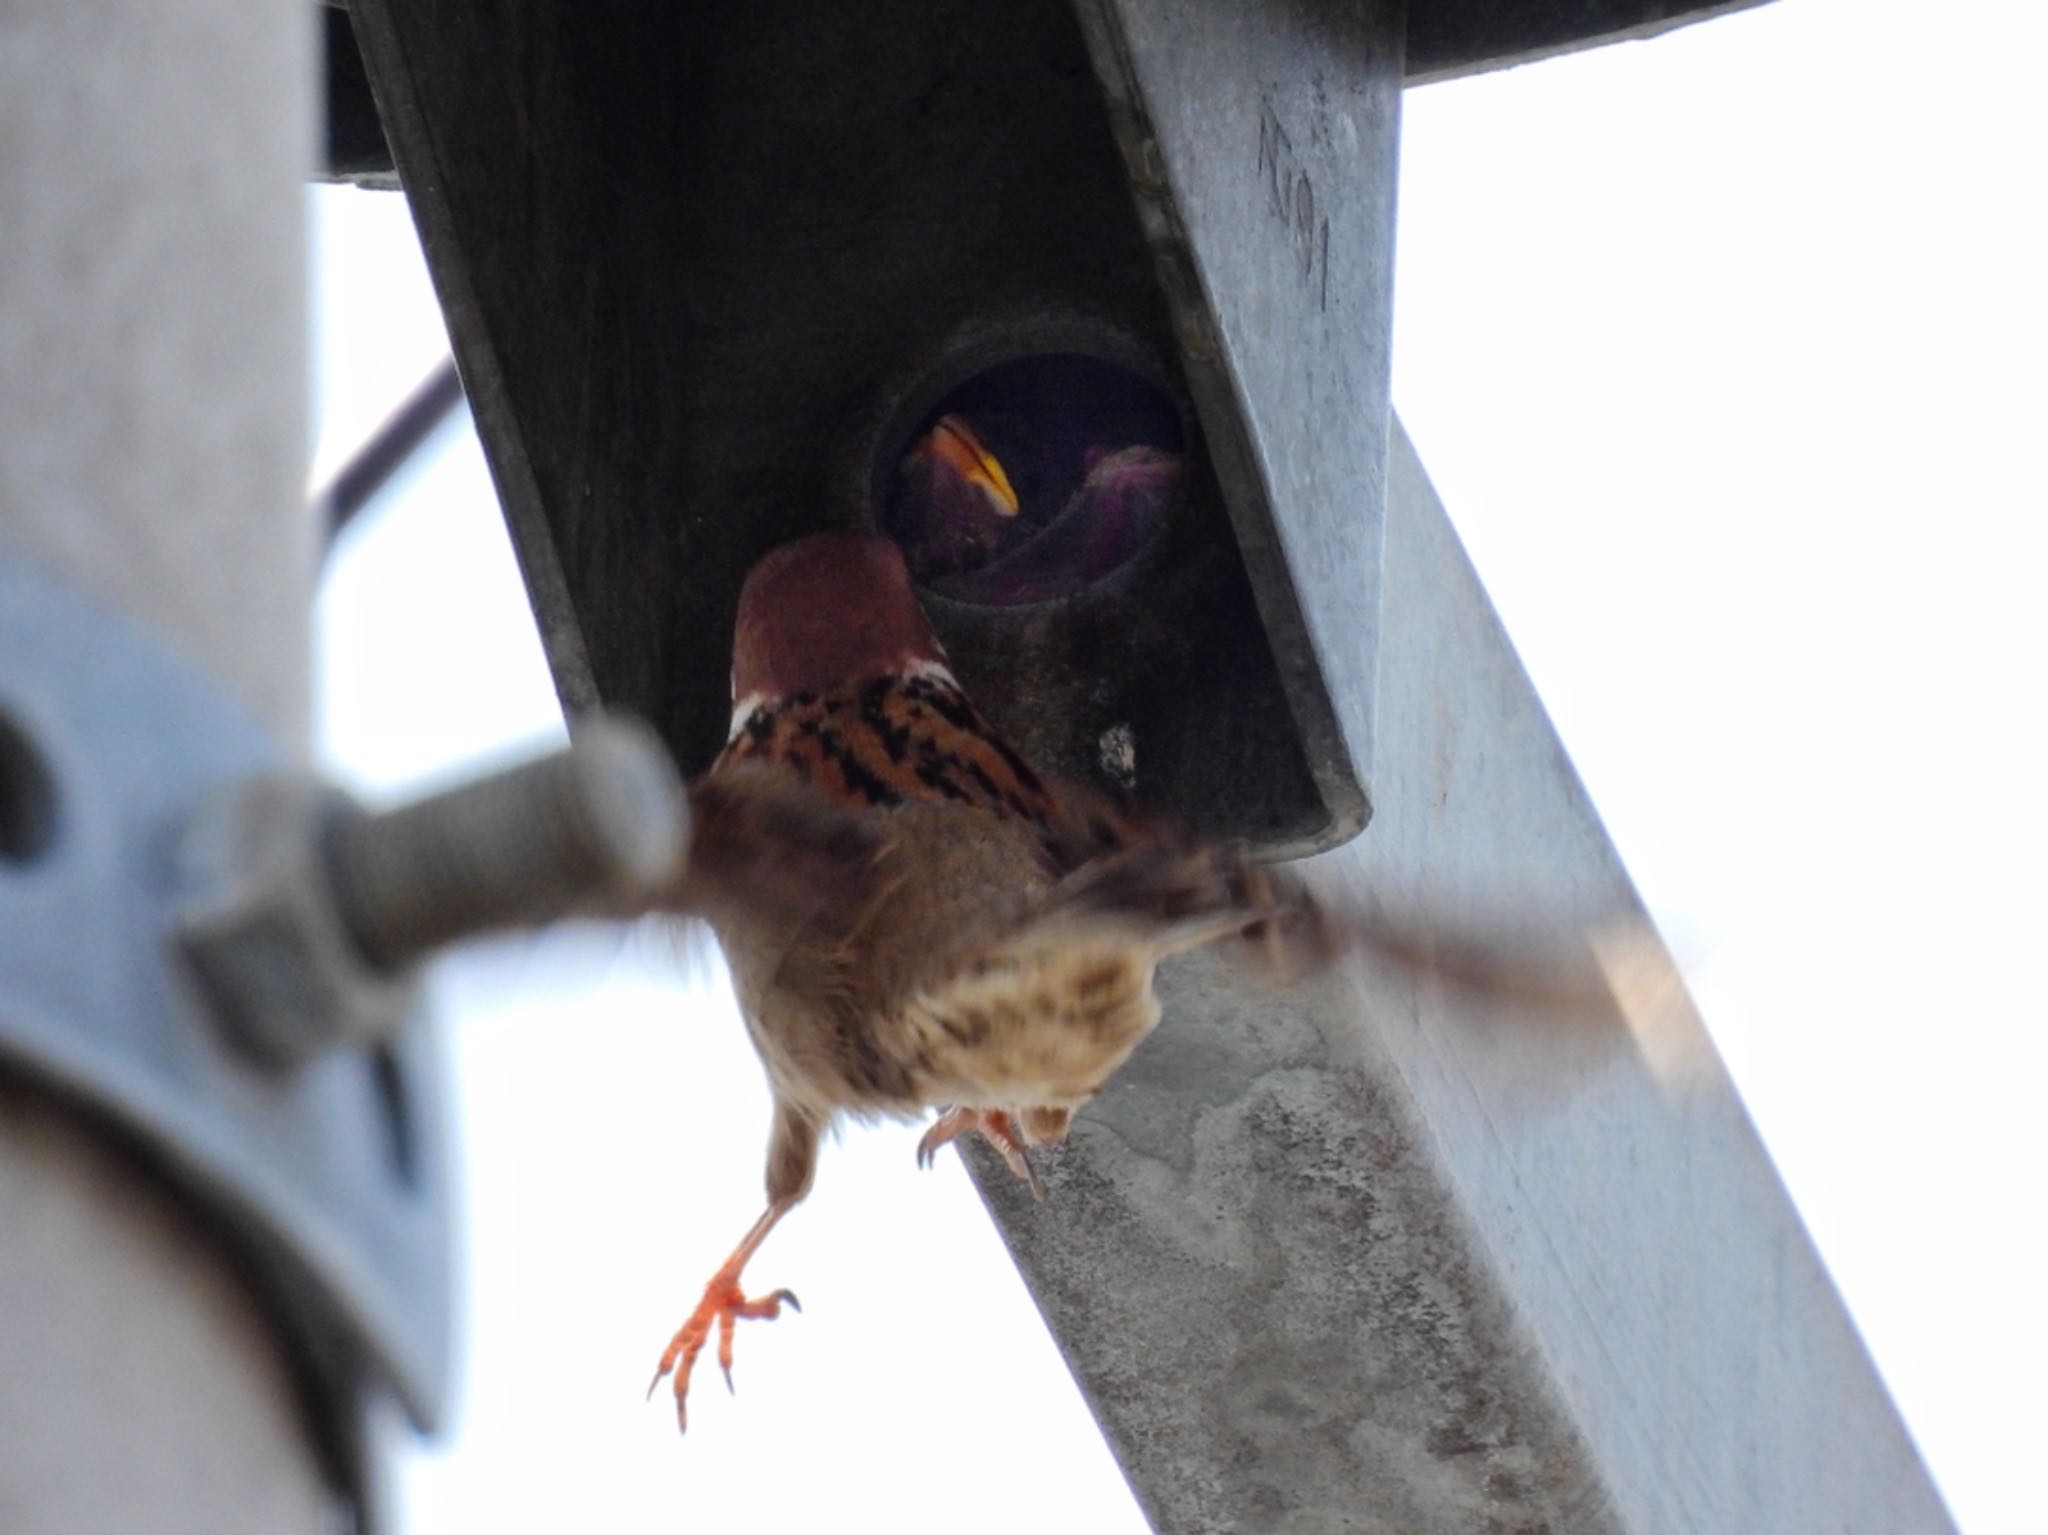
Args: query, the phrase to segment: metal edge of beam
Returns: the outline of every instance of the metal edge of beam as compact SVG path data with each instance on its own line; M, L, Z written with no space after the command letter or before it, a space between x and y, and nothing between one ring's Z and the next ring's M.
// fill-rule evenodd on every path
M1393 218L1401 109L1400 6L1357 4L1340 17L1123 0L1085 0L1075 6L1182 350L1182 363L1218 477L1231 489L1231 517L1291 713L1336 834L1313 842L1323 847L1356 834L1371 816L1374 664L1380 595L1380 505L1384 496L1393 279ZM1289 857L1310 845L1279 843Z
M1764 4L1767 0L1709 0L1708 4L1670 6L1651 0L1640 0L1636 3L1616 5L1611 9L1640 11L1640 19L1604 30L1539 34L1517 44L1500 37L1486 39L1464 54L1415 54L1412 18L1410 34L1411 50L1406 85L1425 85L1509 68L1619 43L1647 40Z
M1617 979L1614 1011L1565 1024L1465 1003L1426 977L1364 968L1276 997L1209 956L1189 956L1162 974L1166 1021L1076 1123L1068 1149L1043 1163L1050 1197L1036 1205L999 1165L976 1164L983 1192L1148 1515L1160 1530L1327 1529L1406 1535L1476 1531L1952 1531L1948 1515L1669 961L1403 433L1394 433L1381 680L1383 792L1370 834L1307 865L1311 875L1355 902L1434 912L1505 941L1555 945L1580 926L1622 934L1636 953Z
M1180 342L1181 358L1218 477L1230 490L1232 524L1279 670L1286 701L1335 831L1312 846L1348 839L1370 819L1387 417L1402 35L1400 7L1359 3L1340 16L1127 0L1086 0L1075 6ZM1309 848L1279 844L1290 857Z

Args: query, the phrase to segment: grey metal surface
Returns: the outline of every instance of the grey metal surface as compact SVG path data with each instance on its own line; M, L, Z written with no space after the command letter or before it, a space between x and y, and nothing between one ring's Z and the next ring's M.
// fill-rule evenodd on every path
M1078 10L1175 326L1183 363L1278 666L1279 680L1321 796L1340 826L1361 827L1369 811L1379 618L1403 6L1381 2L1337 8L1154 0L1081 0ZM1326 835L1285 851L1332 844Z
M0 711L55 788L54 834L39 857L0 862L0 1070L27 1074L114 1128L227 1229L320 1379L346 1399L369 1371L389 1379L422 1424L436 1419L445 1396L450 1342L449 1164L441 1122L440 1047L427 1030L400 1031L380 1049L335 1051L290 1074L273 1073L229 1050L169 939L193 892L181 850L192 808L254 774L283 766L277 744L203 675L118 614L70 590L39 564L0 553Z
M1077 1123L1066 1153L1042 1160L1051 1197L1035 1205L1000 1167L978 1167L986 1196L1149 1515L1161 1531L1558 1532L1948 1532L1949 1520L1720 1063L1681 990L1645 996L1622 984L1612 1015L1560 1022L1484 1011L1411 974L1360 971L1281 998L1193 956L1165 974L1166 1021ZM1441 913L1532 945L1642 917L1640 907L1405 438L1396 436L1389 506L1378 810L1370 835L1305 867L1349 898Z

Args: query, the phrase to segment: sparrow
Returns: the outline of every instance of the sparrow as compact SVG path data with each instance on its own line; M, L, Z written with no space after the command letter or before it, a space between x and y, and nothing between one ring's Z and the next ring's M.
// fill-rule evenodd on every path
M1184 837L1086 787L1037 772L984 717L950 671L894 542L863 532L825 532L769 553L743 582L733 638L733 709L729 744L691 791L697 837L672 908L711 927L725 955L743 1018L772 1090L765 1207L662 1353L649 1393L670 1375L682 1427L692 1369L714 1330L728 1386L737 1321L772 1318L797 1301L787 1288L749 1297L741 1274L771 1231L811 1189L822 1133L837 1119L904 1119L939 1110L917 1148L921 1164L959 1136L979 1136L1039 1192L1028 1151L1061 1140L1071 1119L1160 1020L1153 971L1170 954L1245 935L1271 969L1301 968L1325 958L1329 937L1303 887L1253 863L1240 849Z
M715 933L773 1097L764 1207L661 1354L648 1394L669 1377L682 1428L693 1367L714 1332L728 1388L737 1322L775 1318L797 1299L787 1288L749 1296L741 1275L772 1230L810 1191L824 1131L837 1120L913 1119L937 1111L916 1149L920 1165L959 1137L981 1138L1039 1195L1031 1151L1052 1144L1162 1017L1153 979L1162 960L1202 945L1237 941L1247 963L1284 982L1358 950L1488 996L1567 1015L1603 1005L1607 993L1570 969L1427 925L1335 909L1287 871L1257 863L1241 846L1192 836L1165 816L1135 811L1089 786L1037 771L983 715L950 670L896 542L866 531L813 534L767 554L742 583L733 635L733 706L728 745L691 788L694 844L667 907ZM1177 486L1179 461L1150 447L1097 453L1048 537L1086 495L1116 514L1106 534L1072 525L1066 552L1081 559ZM944 500L1001 517L1008 480L964 424L939 423L921 448ZM1006 553L1033 580L1046 568L1026 543Z

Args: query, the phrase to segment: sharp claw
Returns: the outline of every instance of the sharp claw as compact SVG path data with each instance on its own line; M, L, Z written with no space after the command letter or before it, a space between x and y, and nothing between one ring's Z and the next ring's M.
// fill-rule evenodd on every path
M1012 1141L992 1141L1002 1156L1013 1175L1028 1185L1035 1199L1043 1200L1045 1196L1044 1187L1037 1171L1022 1146Z
M946 1110L927 1131L917 1147L918 1166L926 1169L934 1165L937 1149L964 1134L977 1134L1000 1154L1013 1175L1027 1183L1035 1200L1046 1199L1046 1189L1026 1152L1021 1132L1009 1114L990 1111Z
M935 1166L937 1150L951 1139L952 1135L942 1135L941 1132L953 1110L942 1110L920 1139L916 1151L916 1161L919 1168L927 1170Z
M1004 1148L1005 1159L1014 1176L1025 1182L1035 1201L1043 1201L1046 1195L1044 1186L1037 1170L1023 1149L1019 1148Z
M803 1309L794 1292L785 1288L775 1292L775 1297L787 1305L796 1312L801 1313Z

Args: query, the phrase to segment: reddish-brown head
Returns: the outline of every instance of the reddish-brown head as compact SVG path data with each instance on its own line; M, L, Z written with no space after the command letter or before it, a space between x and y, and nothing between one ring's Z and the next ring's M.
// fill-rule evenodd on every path
M753 567L741 589L733 645L733 690L735 701L785 696L802 691L822 692L840 685L899 673L910 667L944 662L940 647L913 593L902 555L893 542L868 532L829 532L808 537L776 549Z

